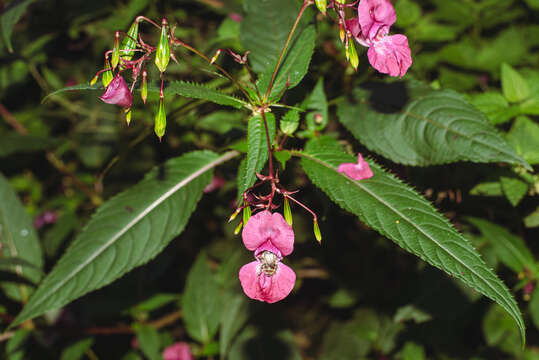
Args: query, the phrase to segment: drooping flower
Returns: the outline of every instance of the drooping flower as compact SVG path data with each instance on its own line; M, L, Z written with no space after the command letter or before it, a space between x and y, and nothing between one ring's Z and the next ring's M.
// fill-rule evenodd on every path
M166 348L163 352L163 360L194 360L194 357L192 355L188 344L184 342L177 342Z
M354 37L357 42L363 46L369 47L368 54L369 61L374 68L382 73L403 77L412 63L411 52L406 36L399 34L388 36L390 28L396 20L396 14L394 8L389 0L361 0L358 6L358 17L345 21L346 30Z
M257 261L251 262L243 266L240 270L239 277L243 290L247 296L253 299L269 303L273 303L284 299L292 290L295 284L296 276L293 270L289 267L281 263L281 257L271 251L263 250L256 256Z
M357 164L355 163L344 163L340 164L338 168L338 172L343 173L349 177L354 180L359 180L368 179L372 177L373 173L368 164L358 152L358 160Z
M125 81L121 75L117 74L114 78L109 84L100 99L106 103L120 106L126 108L130 108L133 102L133 98L131 93Z
M266 210L253 215L243 229L242 236L243 242L246 248L255 252L255 258L261 251L268 250L275 253L279 257L286 256L293 252L294 235L292 227L288 224L280 213L272 213Z

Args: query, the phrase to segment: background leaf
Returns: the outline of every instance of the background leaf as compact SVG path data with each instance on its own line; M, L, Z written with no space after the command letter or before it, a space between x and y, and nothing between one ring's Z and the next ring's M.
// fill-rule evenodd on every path
M128 190L115 196L100 207L91 220L40 285L38 289L15 320L13 326L52 309L56 309L87 293L110 283L132 269L147 262L157 255L173 238L181 233L202 194L204 187L210 182L213 168L237 155L234 151L221 156L207 151L189 153L180 157L169 160L160 169L154 169L139 183Z
M61 356L61 360L78 360L82 359L86 351L91 348L94 342L94 338L85 338L74 343L65 348L62 352Z
M11 35L14 27L24 13L26 9L29 5L36 0L13 0L4 10L0 18L0 22L2 33L2 37L5 44L9 51L9 52L13 52L11 40Z
M41 269L43 264L42 252L37 234L34 228L32 221L7 180L4 176L0 174L0 246L3 255L0 259L1 261L4 257L7 262L11 259L20 260L20 262L15 263L4 266L1 268L7 268L19 277L31 283L37 283L42 275ZM15 300L26 301L33 290L33 287L26 285L22 283L4 283L2 286L7 295Z
M249 299L242 294L232 293L228 293L223 303L226 304L226 311L221 312L220 346L221 359L225 358L228 352L228 350L236 333L244 326L248 318L249 313L248 311Z
M245 102L232 96L224 94L217 90L208 87L202 84L200 84L182 81L171 81L165 89L165 92L192 98L207 100L222 105L231 106L239 109L245 105Z
M436 91L418 82L398 83L388 84L375 83L369 90L359 89L355 90L354 103L348 102L341 104L338 108L338 118L357 139L369 149L386 157L397 163L420 166L434 165L460 161L483 162L503 162L522 165L531 170L529 165L520 157L515 152L481 112L477 110L455 91L449 90ZM400 103L398 99L407 99Z
M160 340L159 333L151 326L147 324L136 324L134 327L140 347L145 356L150 360L161 360L162 357L159 351L160 345Z
M191 337L205 344L209 343L215 335L219 324L221 312L221 305L218 286L208 264L208 260L205 254L201 253L197 258L188 275L184 295L182 300L184 320L186 325L186 329Z
M404 249L416 255L430 264L459 279L469 286L500 304L513 318L519 326L523 342L525 338L524 323L518 307L510 292L503 283L485 263L478 253L462 235L455 230L448 220L436 211L431 204L410 188L391 175L385 172L372 161L368 161L374 174L370 180L354 181L337 171L338 165L344 162L355 162L354 157L335 150L336 146L326 147L316 140L311 140L306 147L306 152L294 152L295 155L302 157L302 164L307 174L314 184L321 188L330 198L344 209L356 215L369 226L395 242Z

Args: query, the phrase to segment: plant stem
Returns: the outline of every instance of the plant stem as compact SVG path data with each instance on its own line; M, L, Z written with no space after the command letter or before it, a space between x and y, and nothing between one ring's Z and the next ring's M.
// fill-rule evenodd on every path
M281 52L277 63L272 74L271 80L269 84L268 88L264 97L264 102L267 102L269 98L276 77L281 64L284 58L287 49L292 39L294 33L304 12L308 6L312 4L312 1L308 0L304 0L304 2L290 32Z

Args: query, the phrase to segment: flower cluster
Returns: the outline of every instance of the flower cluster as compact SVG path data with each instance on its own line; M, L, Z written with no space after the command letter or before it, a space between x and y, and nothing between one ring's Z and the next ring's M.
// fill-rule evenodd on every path
M248 250L253 251L256 260L245 265L239 270L239 277L243 290L248 297L261 301L272 303L282 300L291 292L295 284L296 276L293 270L281 262L284 256L291 254L293 250L294 238L293 228L285 220L281 214L264 210L250 217L243 230L242 235L243 243Z
M341 40L345 42L347 57L352 65L357 69L358 61L354 45L349 41L352 37L361 45L369 48L367 53L370 64L381 73L403 77L412 63L411 53L407 37L401 34L389 35L390 27L396 22L396 14L390 0L360 0L357 6L357 17L346 19L346 9L355 5L347 5L340 1L334 1L333 6L338 14L341 27Z

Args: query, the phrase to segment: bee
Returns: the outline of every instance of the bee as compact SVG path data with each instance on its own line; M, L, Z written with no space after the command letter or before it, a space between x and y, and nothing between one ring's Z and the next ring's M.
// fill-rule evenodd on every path
M259 276L263 271L265 275L269 276L273 276L277 270L279 259L275 254L269 251L263 251L258 257L258 258L261 263L258 273Z

